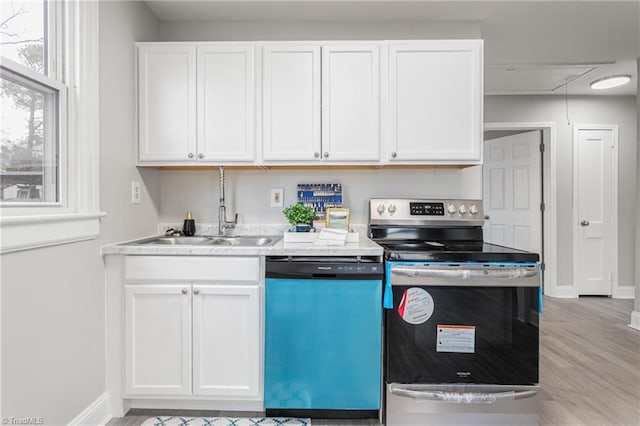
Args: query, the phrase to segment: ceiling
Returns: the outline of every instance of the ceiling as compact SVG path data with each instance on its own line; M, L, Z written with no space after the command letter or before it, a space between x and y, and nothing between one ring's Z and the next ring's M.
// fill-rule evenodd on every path
M176 1L154 0L146 2L162 23L190 22L195 23L270 23L274 25L292 23L320 23L364 25L402 24L438 28L451 27L473 29L485 40L485 94L512 94L635 95L637 82L636 58L640 57L640 1L505 1L362 0L288 0ZM604 76L627 73L632 76L632 82L619 88L596 91L589 88L590 82Z

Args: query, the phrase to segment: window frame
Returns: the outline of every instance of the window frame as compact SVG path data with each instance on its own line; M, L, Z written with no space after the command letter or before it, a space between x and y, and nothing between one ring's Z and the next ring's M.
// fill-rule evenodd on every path
M2 67L45 85L59 89L58 109L59 165L58 175L59 203L1 203L0 208L0 253L4 253L97 238L100 230L100 220L105 214L99 211L99 20L99 3L79 0L48 1L48 14L55 19L49 19L46 36L53 41L53 50L48 47L47 64L50 76L37 73L20 64L2 58Z

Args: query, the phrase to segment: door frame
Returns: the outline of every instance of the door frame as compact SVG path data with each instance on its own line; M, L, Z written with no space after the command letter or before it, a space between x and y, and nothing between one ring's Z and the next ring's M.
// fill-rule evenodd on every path
M573 169L573 186L572 190L573 202L572 206L573 260L572 270L574 281L574 297L578 297L579 293L577 284L574 280L577 275L578 264L577 257L579 242L578 233L575 228L580 220L578 212L579 208L578 201L579 196L578 191L578 155L577 144L579 131L584 130L603 130L612 132L614 150L611 161L611 206L612 210L611 215L612 219L609 227L612 242L612 246L610 252L612 260L611 298L633 298L633 287L629 287L631 292L619 287L619 282L618 277L619 273L618 238L618 181L619 125L613 125L579 124L574 124L572 133Z
M544 263L544 294L548 296L569 298L576 297L572 287L559 287L557 283L557 205L555 201L557 190L557 131L555 122L484 122L484 131L501 130L514 130L531 131L540 130L545 148L542 154L542 192L545 209L542 213L543 225L542 240L543 254L540 261Z

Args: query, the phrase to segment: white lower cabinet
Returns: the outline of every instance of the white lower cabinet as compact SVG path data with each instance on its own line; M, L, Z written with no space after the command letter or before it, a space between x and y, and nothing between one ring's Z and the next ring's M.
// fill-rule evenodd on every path
M125 285L125 337L126 393L133 395L187 395L191 393L191 305L190 285Z
M259 393L260 364L258 356L260 352L259 303L260 290L258 286L216 285L212 286L193 286L193 393L197 395L252 397Z
M259 258L226 258L151 256L133 256L127 259L125 287L125 351L125 396L145 398L162 397L255 400L261 399L262 354L262 288L259 276ZM236 274L225 273L230 264L240 268ZM189 281L180 281L181 270Z

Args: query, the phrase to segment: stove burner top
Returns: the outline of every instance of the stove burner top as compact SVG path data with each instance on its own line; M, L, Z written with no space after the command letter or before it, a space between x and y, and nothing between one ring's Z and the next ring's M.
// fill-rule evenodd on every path
M430 241L410 240L408 241L378 241L379 244L389 251L421 252L442 251L482 251L483 242L444 242Z

